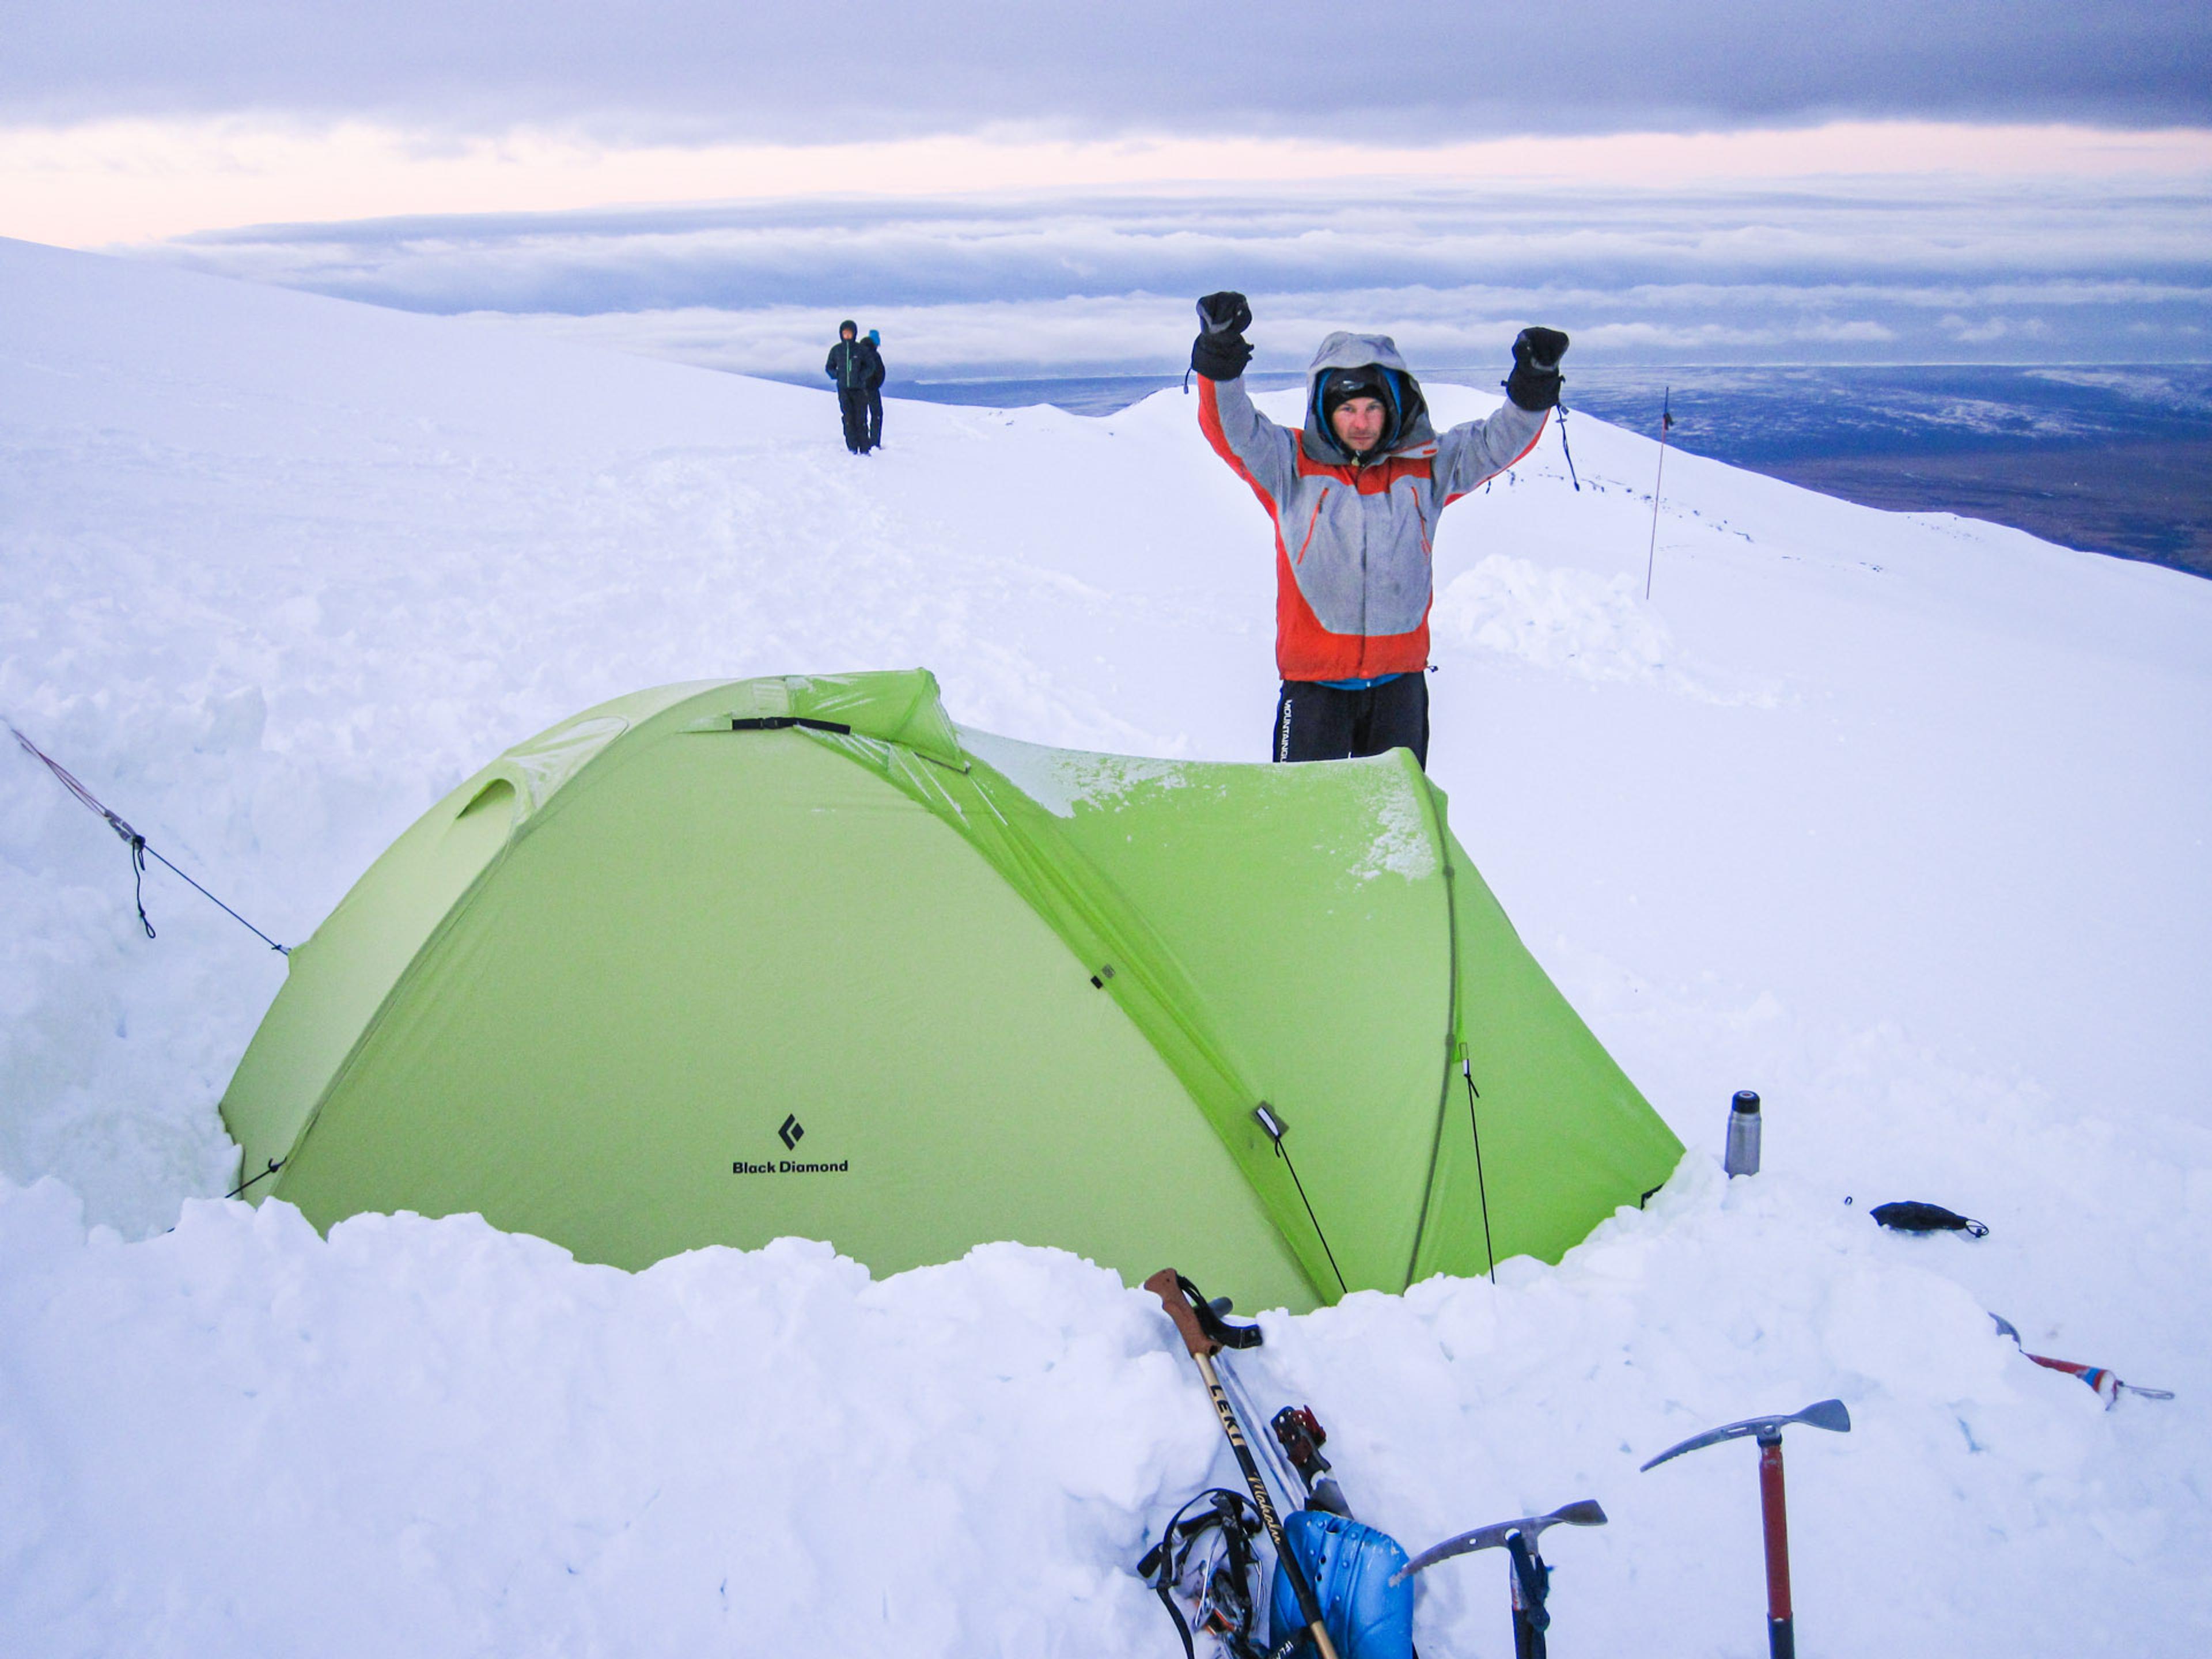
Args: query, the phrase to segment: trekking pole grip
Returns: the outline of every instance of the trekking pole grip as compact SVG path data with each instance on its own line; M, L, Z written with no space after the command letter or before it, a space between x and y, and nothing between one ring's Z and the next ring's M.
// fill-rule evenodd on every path
M1157 1296L1194 1357L1211 1358L1222 1345L1206 1334L1182 1288L1182 1281L1177 1271L1170 1268L1158 1271L1146 1280L1143 1287Z

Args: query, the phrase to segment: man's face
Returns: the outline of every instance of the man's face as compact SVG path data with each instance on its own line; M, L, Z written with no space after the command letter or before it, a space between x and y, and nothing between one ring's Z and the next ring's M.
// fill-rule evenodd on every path
M1354 397L1340 404L1332 416L1333 430L1344 447L1354 455L1364 455L1381 441L1387 415L1382 401L1371 397Z
M847 342L854 342L856 337L855 331L851 329L840 329L840 338Z

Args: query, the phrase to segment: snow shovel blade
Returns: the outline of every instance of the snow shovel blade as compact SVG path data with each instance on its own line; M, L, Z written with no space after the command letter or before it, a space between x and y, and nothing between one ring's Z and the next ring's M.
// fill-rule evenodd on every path
M1596 1500L1580 1500L1542 1516L1526 1516L1480 1528L1454 1536L1423 1552L1395 1573L1389 1583L1394 1587L1425 1568L1459 1555L1504 1546L1516 1533L1533 1539L1555 1522L1586 1526L1607 1524L1607 1517Z
M1795 1413L1747 1419L1726 1425L1689 1438L1664 1451L1641 1466L1639 1472L1646 1472L1664 1462L1694 1450L1739 1437L1778 1436L1783 1428L1796 1422L1838 1432L1848 1432L1851 1427L1847 1409L1842 1401L1832 1399L1817 1402Z

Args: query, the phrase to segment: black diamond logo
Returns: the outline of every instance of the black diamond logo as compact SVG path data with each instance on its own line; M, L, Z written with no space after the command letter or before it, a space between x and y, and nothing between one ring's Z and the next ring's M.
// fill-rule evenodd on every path
M805 1133L805 1129L793 1114L787 1116L779 1131L779 1135L787 1150L793 1150Z

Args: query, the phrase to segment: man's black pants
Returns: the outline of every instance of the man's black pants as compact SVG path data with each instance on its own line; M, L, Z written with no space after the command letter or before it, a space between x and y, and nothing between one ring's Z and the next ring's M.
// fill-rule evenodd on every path
M868 392L865 387L839 387L838 392L845 442L849 450L859 453L868 446L867 406Z
M880 447L883 417L882 397L880 388L870 388L866 394L867 416L865 445L871 449Z
M1429 734L1428 701L1425 673L1410 672L1362 690L1345 690L1318 683L1283 681L1274 727L1273 759L1278 762L1300 762L1379 755L1398 746L1410 749L1425 771Z

